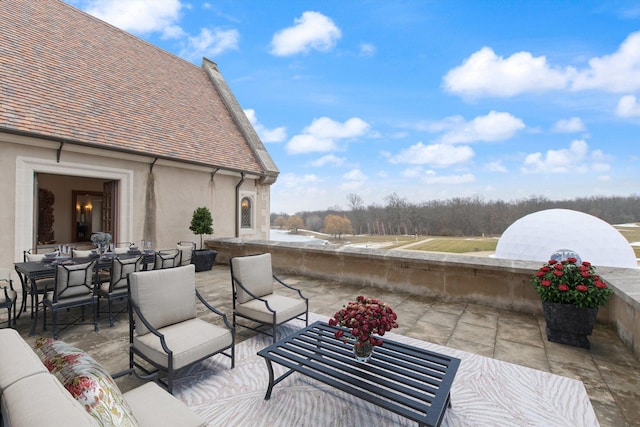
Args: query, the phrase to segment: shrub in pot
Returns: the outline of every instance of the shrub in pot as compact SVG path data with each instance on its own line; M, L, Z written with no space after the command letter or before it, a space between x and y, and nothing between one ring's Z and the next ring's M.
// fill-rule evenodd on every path
M193 214L189 229L195 234L200 235L200 248L194 251L192 261L195 265L195 271L204 271L209 270L212 268L217 252L209 249L203 249L203 234L213 234L213 219L210 210L206 207L197 207Z

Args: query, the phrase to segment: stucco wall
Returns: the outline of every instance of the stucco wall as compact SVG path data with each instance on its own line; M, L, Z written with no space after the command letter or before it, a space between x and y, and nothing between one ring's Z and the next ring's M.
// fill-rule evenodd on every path
M339 281L347 283L435 296L448 300L472 302L494 307L529 313L542 313L540 299L529 281L541 263L439 253L379 250L375 249L349 248L266 241L248 241L240 239L215 239L207 241L207 246L218 251L216 262L227 263L230 257L269 252L272 256L274 270ZM615 327L621 339L640 357L640 269L599 268L599 273L615 291L613 298L598 313L598 320Z
M113 237L117 242L132 241L138 243L142 240L145 217L145 194L152 158L64 144L58 163L56 154L60 144L55 142L0 133L0 166L4 176L0 183L0 193L3 197L3 206L0 210L0 267L11 268L14 261L22 261L22 251L30 248L33 234L33 171L70 176L122 180L119 197L120 213L119 235ZM207 206L212 212L214 223L214 235L204 237L236 237L235 219L237 215L236 202L236 186L240 181L240 175L221 170L213 175L211 169L160 159L153 167L156 207L156 231L153 240L155 249L174 248L178 240L189 240L199 242L200 238L189 230L192 213L198 206ZM264 238L268 236L270 186L259 185L254 178L246 178L241 188L256 194L255 201L256 216L255 226L248 230L243 230L245 238ZM84 186L81 178L62 178L53 180L57 189L65 193L56 199L56 211L60 214L67 204L71 209L71 191ZM60 234L68 235L71 222L69 214L56 219L56 226L67 227L56 231L56 240Z

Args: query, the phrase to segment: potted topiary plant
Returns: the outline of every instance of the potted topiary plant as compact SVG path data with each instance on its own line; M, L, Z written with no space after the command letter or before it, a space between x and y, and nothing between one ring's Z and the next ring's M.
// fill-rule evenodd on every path
M193 214L189 229L195 234L200 235L200 248L194 251L192 258L192 261L195 266L195 271L206 271L211 270L218 252L212 250L203 248L203 234L213 234L213 220L210 210L206 207L197 207Z

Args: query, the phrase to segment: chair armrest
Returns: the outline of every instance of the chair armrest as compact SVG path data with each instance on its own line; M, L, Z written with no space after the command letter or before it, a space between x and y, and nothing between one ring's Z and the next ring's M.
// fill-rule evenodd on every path
M211 311L222 317L223 320L226 326L233 332L234 328L228 320L226 314L218 310L206 301L204 298L196 288L196 295L200 302L204 305Z
M276 282L289 289L296 291L300 297L301 298L305 300L308 300L308 298L304 297L300 289L299 289L287 284L279 278L277 276L273 275L273 277L276 281Z
M130 304L135 313L142 322L149 330L152 333L157 336L160 340L161 345L166 354L170 357L172 356L172 350L167 346L166 341L164 335L151 325L147 320L142 314L139 308L135 303L130 301Z

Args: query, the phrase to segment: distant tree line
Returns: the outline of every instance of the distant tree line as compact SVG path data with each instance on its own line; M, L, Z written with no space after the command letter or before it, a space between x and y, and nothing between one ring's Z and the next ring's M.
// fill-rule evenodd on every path
M410 202L394 193L386 197L383 205L373 204L366 206L360 196L352 193L347 196L349 209L343 211L338 207L330 208L324 211L300 212L295 215L279 214L271 213L271 224L296 231L301 228L331 234L346 234L345 229L349 229L344 220L340 233L335 233L336 216L347 219L350 223L350 230L356 234L389 235L415 234L420 235L461 236L500 235L514 222L524 216L542 210L558 208L575 210L595 216L611 224L627 223L640 221L640 196L634 195L626 197L612 196L598 196L560 201L553 201L542 196L536 196L511 202L499 201L486 201L479 197L457 198L416 203ZM329 218L333 228L325 231L328 215L334 216Z

